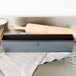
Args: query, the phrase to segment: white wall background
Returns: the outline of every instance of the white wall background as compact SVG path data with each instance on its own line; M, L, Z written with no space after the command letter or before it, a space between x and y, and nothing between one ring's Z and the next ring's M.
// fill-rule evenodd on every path
M10 15L25 16L76 16L76 0L0 0L0 15Z
M0 17L7 18L8 18L9 22L9 28L14 22L14 20L15 16L19 16L23 17L21 16L25 17L23 16L28 17L52 17L50 18L42 18L44 19L40 20L42 19L36 19L38 23L38 20L40 21L41 20L41 23L43 22L43 23L52 25L61 26L69 25L73 28L76 28L76 16L75 18L76 14L76 0L0 0ZM57 17L59 16L66 16L68 17ZM73 16L69 18L68 16L69 16ZM33 21L35 22L34 19Z
M28 17L28 22L37 23L49 25L56 26L64 26L69 25L71 28L76 29L76 16L71 16L65 17L67 16L64 16L60 17ZM15 25L16 23L15 24L16 16L11 16L13 15L9 16L11 15L0 15L0 18L7 18L9 22L8 26L9 28L9 30L11 25ZM18 16L17 15L17 17L18 17Z

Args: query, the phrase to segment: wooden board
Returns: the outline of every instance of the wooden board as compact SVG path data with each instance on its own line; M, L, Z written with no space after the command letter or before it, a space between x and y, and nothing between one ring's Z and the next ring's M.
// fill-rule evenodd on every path
M0 29L0 37L1 37L4 31L4 28Z

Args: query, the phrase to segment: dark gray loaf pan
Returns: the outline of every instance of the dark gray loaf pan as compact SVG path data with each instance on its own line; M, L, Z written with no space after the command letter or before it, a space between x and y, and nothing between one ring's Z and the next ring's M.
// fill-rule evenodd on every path
M4 35L2 39L2 45L5 51L8 52L72 52L74 41L73 36L69 34L65 34L64 36L64 34L60 35L46 34L40 34L34 35L36 34L31 34L27 35L28 34L24 35Z

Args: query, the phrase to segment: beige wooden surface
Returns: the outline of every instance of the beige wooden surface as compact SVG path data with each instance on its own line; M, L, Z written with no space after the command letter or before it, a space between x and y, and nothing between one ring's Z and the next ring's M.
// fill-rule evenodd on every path
M0 30L0 38L2 36L4 29L5 28L1 29Z

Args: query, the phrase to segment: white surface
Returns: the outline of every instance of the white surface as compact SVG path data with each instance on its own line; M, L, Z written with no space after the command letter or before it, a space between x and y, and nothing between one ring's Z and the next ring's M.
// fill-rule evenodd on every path
M4 19L0 18L0 25L7 23L7 19Z
M75 11L76 7L76 0L0 0L0 14L7 15L15 15L30 16L76 16L76 9Z

